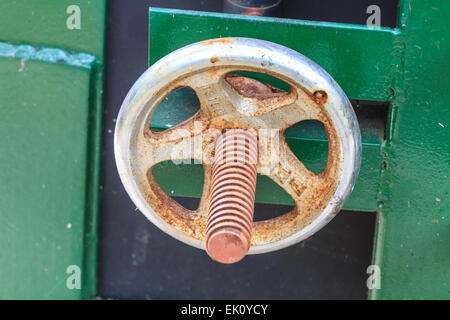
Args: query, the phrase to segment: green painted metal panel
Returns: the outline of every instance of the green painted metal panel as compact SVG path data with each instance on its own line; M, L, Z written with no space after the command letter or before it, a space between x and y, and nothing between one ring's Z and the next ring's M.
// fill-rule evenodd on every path
M366 27L345 25L333 23L319 23L262 17L244 17L235 15L150 8L150 64L174 50L193 42L225 36L244 36L273 41L290 47L304 54L323 65L326 70L340 80L339 84L345 88L351 99L363 97L378 100L388 99L390 93L392 49L394 31L389 29L371 30ZM345 205L345 209L365 211L374 211L378 208L377 199L383 158L380 147L384 138L384 125L381 121L374 124L374 109L366 111L359 118L361 126L363 146L363 154L361 172L352 194ZM328 150L325 132L317 129L313 124L300 123L286 131L286 135L288 143L298 158L314 171L324 167ZM167 163L155 167L155 176L165 191L176 196L198 197L201 193L202 178L201 169L194 166L177 166ZM152 120L152 127L160 130L168 128L193 114L198 107L198 102L191 93L180 91L169 95L158 107ZM292 200L282 189L274 187L267 178L262 176L257 186L256 201L275 204L292 204ZM357 69L354 61L361 61ZM316 43L318 36L321 44ZM324 48L335 48L330 51ZM187 179L179 179L180 175ZM349 38L352 45L348 46ZM369 41L376 41L376 45Z
M390 87L393 73L392 63L397 58L392 54L397 30L386 28L373 29L364 26L324 22L313 22L297 20L201 12L168 9L150 8L149 57L150 65L168 53L191 43L213 38L234 36L258 38L274 42L288 47L300 52L320 65L336 80L351 99L359 99L384 101L389 100L392 94Z
M2 252L0 259L0 298L43 299L69 299L92 298L96 293L97 239L101 122L105 19L106 4L104 0L44 1L19 0L0 3L0 115L0 202L0 241ZM66 10L69 5L77 5L81 10L81 29L69 30L66 25L67 14ZM69 276L66 272L69 265L79 266L81 271L81 290L67 288L66 281Z
M370 122L360 121L363 141L363 156L361 172L353 193L345 207L354 209L378 211L374 264L381 268L381 289L370 290L370 299L386 299L449 298L450 270L450 207L448 199L450 188L449 172L450 146L449 122L450 115L448 86L450 82L447 62L450 51L446 25L449 4L445 1L413 1L401 0L399 14L399 29L372 28L329 23L282 20L274 18L250 17L159 9L150 9L150 64L172 51L190 43L210 38L229 36L246 36L277 42L303 53L321 65L336 79L350 98L386 101L391 101L385 141L371 130ZM179 190L176 177L182 177L181 166L172 177L161 174L161 178L169 191L198 195L200 182L185 184ZM311 139L303 133L295 132L291 138L305 146L294 151L298 154L320 148L320 138L306 148ZM184 172L189 182L202 175L199 169ZM165 117L171 117L168 113L155 120L153 124L161 129L166 127ZM168 102L164 112L179 105L176 101ZM273 201L268 192L262 201L267 202Z
M37 61L27 61L22 68L20 59L0 59L0 134L2 138L0 160L0 195L1 243L7 247L2 249L0 275L2 282L0 289L0 296L4 298L79 298L80 291L66 289L66 268L70 265L82 266L83 260L85 203L86 199L86 170L89 86L90 70L45 63Z
M397 47L402 49L398 55L398 73L395 81L393 107L394 112L391 127L392 140L383 148L388 162L381 178L380 202L384 204L378 215L376 246L374 261L381 268L381 289L371 291L371 299L450 299L450 293L450 160L450 96L449 92L450 76L448 61L450 52L450 44L448 36L448 16L450 5L449 1L402 1L401 23L403 30L397 41Z

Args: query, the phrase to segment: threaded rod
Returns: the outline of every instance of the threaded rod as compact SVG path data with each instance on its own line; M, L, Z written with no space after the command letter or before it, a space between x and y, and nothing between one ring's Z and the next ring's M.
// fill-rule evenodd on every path
M216 141L214 161L208 215L206 242L206 250L213 260L223 263L234 263L242 259L249 250L252 228L257 171L258 144L256 136L248 131L237 129L225 131Z

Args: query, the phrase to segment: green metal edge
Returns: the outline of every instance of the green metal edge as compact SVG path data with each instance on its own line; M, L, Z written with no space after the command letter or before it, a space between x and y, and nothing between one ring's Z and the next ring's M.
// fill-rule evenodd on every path
M104 63L103 61L94 64L91 80L92 82L89 121L90 126L89 130L87 178L86 203L85 239L84 263L83 268L84 272L83 281L83 299L92 299L97 295L98 285L98 243L100 198L101 176L101 159L103 112ZM103 58L106 52L105 39L107 0L103 6L103 19L99 19L103 27L103 42L101 56Z
M90 122L88 149L87 181L86 200L85 235L83 274L83 299L92 299L97 293L97 271L99 211L100 200L101 156L102 130L102 114L103 106L102 101L103 97L102 92L104 76L104 69L102 65L96 63L91 75L91 80L93 84L91 88L91 109L89 114Z

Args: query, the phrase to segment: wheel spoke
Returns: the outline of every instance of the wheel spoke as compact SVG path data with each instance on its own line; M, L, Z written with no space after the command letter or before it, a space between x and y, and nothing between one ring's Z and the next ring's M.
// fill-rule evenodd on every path
M199 206L197 210L197 215L202 216L207 216L210 198L210 189L211 185L212 173L213 165L203 164L204 175L204 179L202 195L201 196Z
M174 127L161 132L154 132L148 129L136 136L136 150L133 158L136 168L142 173L146 172L155 165L163 161L171 160L178 164L182 160L196 158L192 148L194 139L201 134L202 130L201 122L202 114L199 112L188 120Z
M201 109L212 118L228 114L234 111L234 109L223 89L223 76L230 71L226 68L218 69L211 68L206 71L191 76L185 79L184 82L195 91L200 102Z
M294 155L285 141L282 137L279 149L278 163L272 160L272 164L271 171L268 175L271 179L284 189L293 199L296 204L301 201L303 193L306 189L315 187L320 182L320 177L307 169L301 161Z
M303 120L317 120L322 121L325 117L321 107L306 93L300 87L291 89L292 93L291 94L296 96L289 104L276 108L265 114L260 115L259 118L268 128L276 128L283 130Z

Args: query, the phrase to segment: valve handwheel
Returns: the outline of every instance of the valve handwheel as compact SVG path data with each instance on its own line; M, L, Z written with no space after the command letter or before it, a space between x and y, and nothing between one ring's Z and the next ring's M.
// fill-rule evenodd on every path
M299 53L287 48L267 41L245 38L220 38L192 44L171 53L152 65L137 81L129 92L123 103L117 120L115 134L115 155L119 174L127 192L136 205L147 218L165 232L178 239L193 246L205 249L216 141L229 129L252 132L256 138L257 154L256 172L268 176L285 190L294 200L295 205L292 211L281 216L264 221L243 223L245 231L251 223L249 253L264 253L290 246L314 234L332 219L340 209L352 190L359 171L361 156L361 141L358 123L350 102L340 87L321 67ZM191 158L203 163L204 173L204 184L199 206L196 211L187 210L169 197L160 187L153 176L152 167L162 161L186 159L186 150L193 150ZM284 139L284 130L302 120L317 120L322 122L327 132L329 148L326 168L321 174L315 174L307 169L291 151ZM191 118L176 126L161 132L153 132L150 127L150 121L154 111L165 96L174 89L185 86L192 88L200 100L200 110ZM268 74L282 80L291 87L288 93L254 80L229 74L236 71L250 71ZM222 262L234 262L239 259L231 260ZM241 205L248 207L248 202Z

